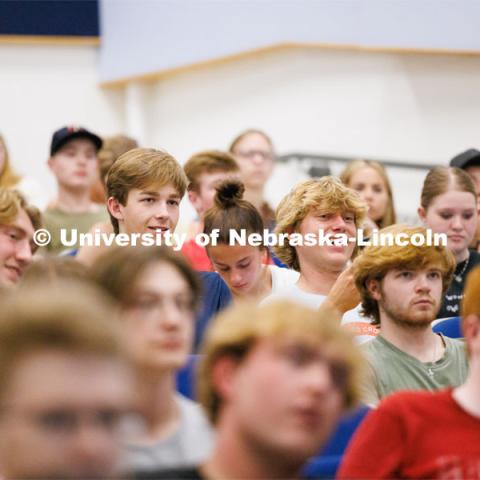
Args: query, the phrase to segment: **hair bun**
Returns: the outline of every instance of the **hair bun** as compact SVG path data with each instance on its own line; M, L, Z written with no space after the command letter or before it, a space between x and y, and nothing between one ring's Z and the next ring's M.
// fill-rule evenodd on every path
M232 179L228 179L221 182L216 188L215 204L221 208L228 208L233 206L237 204L239 200L242 200L245 189L244 184L239 180Z

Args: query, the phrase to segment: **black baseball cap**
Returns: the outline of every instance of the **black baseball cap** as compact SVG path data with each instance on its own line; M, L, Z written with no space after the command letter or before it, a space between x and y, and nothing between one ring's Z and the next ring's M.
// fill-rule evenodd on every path
M54 155L57 151L69 141L73 139L80 138L86 138L92 141L96 147L98 151L102 146L103 141L100 137L94 134L86 129L82 127L76 126L66 126L61 128L54 132L51 143L50 151L50 155Z
M450 164L451 167L457 167L463 169L473 166L477 166L480 165L480 151L476 149L472 148L459 154L451 159Z

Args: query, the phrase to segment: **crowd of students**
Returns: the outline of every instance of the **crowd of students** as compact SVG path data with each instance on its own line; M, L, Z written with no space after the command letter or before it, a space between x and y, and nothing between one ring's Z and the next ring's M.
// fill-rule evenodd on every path
M301 182L286 193L275 212L265 199L264 187L276 163L273 141L262 131L249 129L234 139L228 151L205 150L192 156L183 167L166 151L140 147L125 135L105 139L81 127L62 127L53 134L48 165L57 180L57 194L41 205L13 170L4 139L0 141L0 475L5 478L170 478L175 479L298 478L306 462L319 453L343 413L362 403L373 407L348 447L338 474L342 478L480 478L480 376L480 276L478 238L480 151L469 150L452 159L452 165L430 169L419 196L419 225L397 225L391 184L382 164L361 159L349 163L339 178L328 176ZM187 241L178 248L171 246L62 245L61 230L139 238L146 233L164 240L174 233L180 220L180 204L186 193L198 216L186 229ZM186 398L177 389L177 374L190 360L197 364L195 398ZM461 315L464 339L450 338L431 329L436 319ZM355 239L360 229L373 238L376 232L403 236L407 244L357 246ZM285 240L272 245L234 243L231 238L241 231L247 236L274 233ZM416 245L414 237L427 237L427 229L447 237L447 245ZM323 243L293 242L294 235L304 238L321 233L337 241ZM43 227L51 234L51 242L38 250L35 232ZM203 246L196 241L200 233L216 240Z

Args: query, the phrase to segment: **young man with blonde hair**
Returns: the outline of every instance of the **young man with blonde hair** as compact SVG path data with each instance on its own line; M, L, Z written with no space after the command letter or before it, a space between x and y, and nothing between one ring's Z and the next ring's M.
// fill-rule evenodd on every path
M37 208L27 204L24 198L18 191L5 188L0 188L0 288L15 285L20 279L26 267L31 263L33 254L37 248L33 240L34 231L41 227L41 214Z
M304 463L319 450L330 434L342 412L355 405L358 398L358 380L362 359L350 336L329 316L291 302L275 302L259 307L252 304L240 304L221 315L214 321L204 343L199 367L198 384L199 399L216 430L217 436L214 451L202 465L189 469L155 473L141 478L199 479L222 478L235 478L290 479L297 478Z
M379 231L383 235L392 234L402 240L396 245L367 246L354 262L353 271L356 285L361 295L363 313L373 319L373 324L380 327L380 334L364 346L369 366L369 375L364 387L363 400L369 404L375 404L384 397L397 390L433 390L449 386L457 386L464 381L467 373L467 365L462 341L445 337L432 331L431 322L436 318L444 294L450 284L455 266L453 254L444 246L417 245L412 239L420 235L427 239L427 230L423 227L413 227L394 225Z
M112 319L113 308L99 292L83 283L60 284L43 286L30 284L28 288L16 291L3 298L0 314L0 476L6 479L92 479L116 478L121 453L121 426L130 407L131 388L130 371L124 358L124 351L116 324Z
M184 170L189 182L188 187L188 197L190 202L195 209L199 219L190 225L188 234L189 238L182 249L182 252L189 261L194 269L202 271L213 271L213 267L204 247L198 245L195 241L195 236L199 233L203 233L203 218L206 211L213 206L216 192L216 186L222 181L230 177L239 176L239 168L233 156L225 152L214 150L209 150L200 152L192 156L184 165Z
M295 186L283 199L277 208L276 215L277 225L275 231L277 235L298 234L304 239L314 234L316 240L315 245L295 244L290 238L282 245L273 246L273 249L278 258L289 267L301 273L296 284L273 295L269 299L287 298L298 301L313 308L319 308L325 301L333 303L343 315L342 323L347 325L356 336L358 341L366 341L376 334L376 329L370 325L366 319L362 318L356 308L359 298L352 280L351 272L346 269L355 249L357 229L362 225L367 209L366 204L355 191L347 187L338 178L328 176L305 181ZM322 243L322 239L330 239L331 243Z
M454 389L450 388L439 392L399 392L382 401L377 409L371 413L360 427L347 450L339 475L339 479L377 479L408 478L451 479L480 479L480 431L479 427L480 409L480 268L477 267L468 277L462 307L462 327L469 356L469 372L465 383Z

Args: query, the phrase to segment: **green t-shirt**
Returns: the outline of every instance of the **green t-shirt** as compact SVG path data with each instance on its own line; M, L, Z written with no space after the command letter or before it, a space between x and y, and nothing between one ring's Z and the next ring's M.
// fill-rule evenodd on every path
M56 208L46 209L43 213L44 228L50 232L51 236L51 240L46 249L52 253L59 253L65 250L75 249L79 247L78 240L72 245L67 246L62 244L60 235L61 229L66 229L66 239L70 244L70 241L75 239L71 229L76 229L79 234L84 233L88 233L92 226L98 222L109 222L109 216L106 207L99 206L97 210L81 213L68 213Z
M436 362L428 362L424 363L412 356L402 351L386 340L380 334L376 338L362 345L363 350L366 356L368 369L367 376L362 386L362 400L369 405L375 405L384 397L398 390L436 390L451 386L458 386L465 381L468 371L468 367L464 341L442 336L446 346L444 356Z

